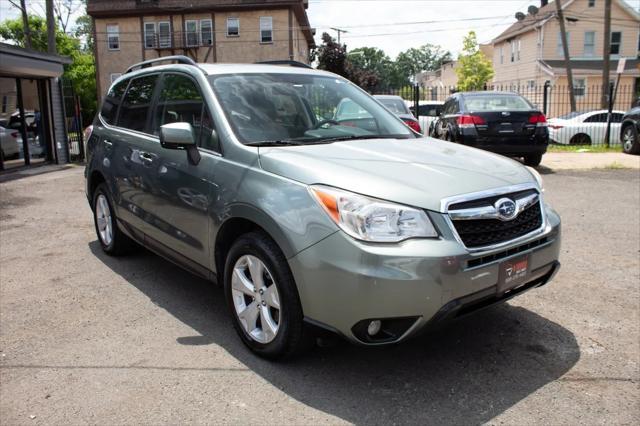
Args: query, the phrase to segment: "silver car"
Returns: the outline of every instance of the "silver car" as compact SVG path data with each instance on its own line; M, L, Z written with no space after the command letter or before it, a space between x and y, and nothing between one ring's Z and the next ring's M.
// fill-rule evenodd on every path
M367 93L337 75L298 66L197 64L185 57L174 57L178 64L156 66L152 63L137 64L112 85L94 122L87 143L86 192L93 211L97 237L104 251L112 256L126 253L134 241L195 273L223 286L234 325L242 341L254 352L268 358L286 357L302 350L320 328L365 346L403 342L431 325L464 315L548 283L559 268L560 218L545 201L540 174L508 158L444 141L420 137ZM353 102L348 114L337 114L338 107Z

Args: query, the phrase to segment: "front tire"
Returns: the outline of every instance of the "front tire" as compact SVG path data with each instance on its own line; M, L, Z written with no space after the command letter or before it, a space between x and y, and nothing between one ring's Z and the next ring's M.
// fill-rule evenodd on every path
M640 154L640 142L638 139L638 134L637 130L634 125L628 125L623 129L622 134L622 141L623 151L628 154Z
M271 359L282 359L301 352L307 340L304 332L303 313L295 282L286 260L276 243L263 232L252 232L242 236L234 242L227 256L224 275L225 295L235 328L244 344L252 351L260 356Z
M541 165L540 164L542 160L543 154L538 153L536 154L531 154L527 155L524 157L524 161L525 165L532 167L537 167L535 166Z
M92 208L93 206L94 223L98 239L104 252L109 255L116 256L127 254L134 244L133 241L118 228L114 209L108 193L106 185L102 183L94 190Z

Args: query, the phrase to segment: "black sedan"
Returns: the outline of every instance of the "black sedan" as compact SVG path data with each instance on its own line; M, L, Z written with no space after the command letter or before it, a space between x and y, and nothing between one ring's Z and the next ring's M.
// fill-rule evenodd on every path
M446 99L441 115L435 124L432 136L512 157L523 157L526 165L533 166L539 165L548 146L549 138L546 117L526 99L515 93L486 91L484 92L459 92Z
M621 133L620 137L624 153L640 155L640 142L639 138L640 128L640 106L636 106L629 111L623 116L623 120L621 124Z

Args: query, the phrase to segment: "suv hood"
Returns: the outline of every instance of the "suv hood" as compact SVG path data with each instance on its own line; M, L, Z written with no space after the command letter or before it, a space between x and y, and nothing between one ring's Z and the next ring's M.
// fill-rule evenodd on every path
M306 184L323 184L385 200L436 211L440 211L440 201L447 197L524 183L535 183L533 176L523 165L505 157L460 145L429 138L415 139L379 139L348 141L314 145L282 147L264 147L259 149L261 167L267 171Z

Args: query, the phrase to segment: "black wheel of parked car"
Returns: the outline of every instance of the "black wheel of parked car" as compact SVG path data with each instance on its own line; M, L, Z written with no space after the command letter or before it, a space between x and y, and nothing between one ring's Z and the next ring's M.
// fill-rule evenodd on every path
M536 154L531 154L527 155L524 157L524 161L525 165L532 167L534 167L538 166L541 162L543 155L544 154L538 153Z
M588 135L584 134L575 134L570 140L570 145L591 145L592 143L591 139Z
M96 233L99 241L104 252L110 255L117 256L125 254L132 248L134 242L118 228L112 202L109 197L106 185L102 182L96 189L93 195L93 203L92 203Z
M227 256L224 277L225 296L233 318L234 326L246 346L259 355L271 359L286 358L299 352L306 346L307 340L304 332L303 313L295 281L284 256L277 244L268 236L261 232L252 232L244 235L234 242Z
M623 151L628 154L640 154L640 143L637 130L633 124L625 126L622 132L622 143Z

